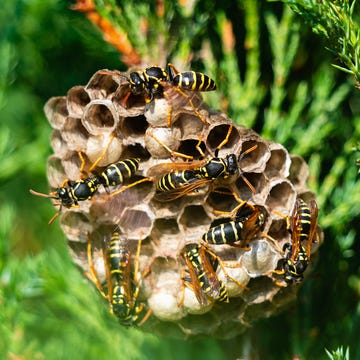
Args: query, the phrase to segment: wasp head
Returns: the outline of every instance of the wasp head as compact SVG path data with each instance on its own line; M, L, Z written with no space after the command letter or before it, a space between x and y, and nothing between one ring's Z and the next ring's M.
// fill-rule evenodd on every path
M239 169L238 166L237 159L235 154L230 154L226 156L227 169L227 173L230 175L233 175L237 173Z
M140 72L133 72L129 74L131 75L130 76L129 80L130 84L130 89L133 94L136 95L143 93L145 90L145 82L143 78L142 77Z

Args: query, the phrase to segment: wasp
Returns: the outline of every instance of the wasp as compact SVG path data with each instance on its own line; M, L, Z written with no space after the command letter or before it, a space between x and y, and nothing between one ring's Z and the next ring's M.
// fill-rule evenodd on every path
M183 90L198 91L203 92L212 91L216 90L216 86L215 81L208 76L202 73L193 71L187 71L178 73L174 66L172 64L168 64L167 66L168 80L171 84Z
M183 276L184 285L189 284L193 290L197 299L201 305L207 305L209 300L213 302L229 302L229 298L227 290L224 283L219 279L216 273L217 267L220 265L226 277L246 290L249 290L246 286L230 276L226 271L223 263L219 257L209 249L206 245L198 243L190 243L185 246L182 255L185 260L190 278ZM184 293L181 299L183 300Z
M175 170L168 173L160 177L156 183L156 188L155 199L162 202L171 201L177 199L187 194L191 194L194 190L195 191L200 187L208 182L208 180L199 178L196 173L196 172L190 169L186 169L182 170ZM176 169L180 169L182 165L176 163L174 167ZM161 169L165 169L167 164L159 164L164 165ZM190 166L187 162L185 166Z
M135 176L137 170L141 159L139 158L131 158L129 159L125 159L113 164L108 165L102 173L98 176L100 184L104 186L107 192L109 193L109 186L114 186L123 185L124 181L130 179ZM111 196L113 196L140 183L147 181L152 181L148 178L143 178L130 184L126 186L122 186L119 190L111 193Z
M102 250L105 267L106 281L106 288L105 290L96 273L92 258L92 248L90 235L88 235L88 240L87 253L90 273L84 273L95 285L101 294L110 303L110 312L114 314L122 325L127 326L141 325L147 320L150 315L150 309L140 321L140 315L143 311L145 305L138 300L141 282L144 276L138 276L139 268L139 260L141 244L141 238L138 242L135 257L132 265L132 254L130 249L128 240L122 236L119 232L115 231L112 235L110 239L104 239Z
M169 63L165 69L157 66L150 66L143 70L135 71L130 73L129 77L123 75L128 81L130 85L130 91L123 101L125 105L131 93L132 94L136 95L145 94L145 102L148 104L156 98L166 96L164 92L165 88L169 86L173 88L177 92L186 98L193 110L206 126L207 122L202 116L197 109L192 101L191 97L183 91L198 91L203 92L216 90L216 83L208 76L199 72L189 71L178 73L174 66ZM168 118L168 125L170 128L171 122L171 109L170 107Z
M98 190L100 185L104 185L106 192L109 192L109 186L114 186L121 185L125 180L133 178L139 166L140 158L131 158L129 159L125 159L113 164L108 165L102 173L91 176L85 179L80 179L75 181L65 180L63 184L54 191L49 194L44 194L30 189L31 194L60 201L56 206L60 206L58 212L50 219L49 224L52 224L59 215L63 206L70 208L77 207L79 201L90 200L95 195ZM144 178L122 187L118 190L112 193L111 196L117 195L119 193L136 185L145 181L152 181L148 178Z
M163 163L155 166L151 171L152 174L162 173L166 172L156 181L156 188L155 199L159 201L171 201L193 192L202 186L214 180L216 178L205 177L201 177L200 170L203 163L202 161L191 161L193 162L171 163ZM216 157L208 161L211 162L212 160L216 161Z
M61 187L59 187L54 191L48 194L40 193L30 189L30 193L37 196L54 199L60 201L60 202L54 205L59 206L59 211L50 219L49 224L53 223L59 215L62 207L63 206L67 208L77 207L79 201L83 201L91 199L97 191L100 185L100 180L98 176L93 176L82 180L77 180L73 182L69 180L65 180Z
M111 186L121 185L125 179L128 179L134 176L139 166L140 158L133 158L129 159L126 159L110 165L106 167L104 171L99 175L99 180L102 185L107 188Z
M178 72L173 65L169 63L166 69L168 76L167 83L165 84L170 84L170 90L172 89L186 99L194 112L202 122L205 125L209 125L205 119L201 114L198 109L192 101L192 97L187 94L186 91L198 92L202 92L215 91L216 87L215 81L208 76L202 73L193 71ZM168 116L168 127L172 126L171 125L171 113L172 109L170 106ZM170 97L168 96L166 91L164 94L166 98Z
M245 249L249 249L248 246L249 242L253 239L255 235L259 233L265 222L264 214L260 211L258 207L250 204L244 201L238 207L234 220L229 221L212 227L202 236L202 240L208 243L217 245L218 244L226 244L233 245L239 241L245 245L240 245Z
M130 73L128 80L130 84L130 92L135 95L145 94L145 98L146 102L150 102L156 97L163 95L163 88L162 83L169 81L169 77L167 72L163 68L155 66L151 66L141 71L135 71Z
M100 185L104 186L107 192L109 192L109 186L114 186L121 185L124 181L133 177L138 169L140 158L133 158L127 159L108 165L102 173L98 175L97 174L84 179L80 179L73 182L69 180L65 180L61 187L59 187L54 191L48 194L43 194L30 189L30 193L37 196L54 199L60 201L56 206L60 206L58 212L50 219L49 224L53 223L60 213L62 206L69 208L77 207L79 201L90 200L96 193ZM113 196L144 181L151 181L151 179L145 178L122 187L110 195Z
M205 160L198 160L190 162L166 163L158 164L151 169L151 174L155 175L166 173L157 180L156 189L155 199L162 201L171 201L193 192L200 187L221 178L225 179L233 175L238 174L243 178L253 193L255 193L255 190L251 183L244 177L238 163L243 157L243 156L256 149L257 144L241 154L238 158L235 154L229 154L224 158L218 157L218 148L215 152L215 157Z
M293 248L291 257L293 261L297 256L298 248L302 246L302 244L307 243L306 252L307 256L310 260L310 255L313 242L314 242L317 235L316 230L318 218L318 207L315 201L316 200L312 200L309 206L305 201L300 198L297 198L293 214L291 216L291 230L290 228L292 243L292 248Z
M300 245L295 258L293 260L292 255L292 246L289 244L285 244L283 250L288 252L286 259L283 265L283 269L275 273L283 274L286 284L300 283L303 279L303 274L308 266L309 260L308 255L307 257L307 252L304 246Z
M157 66L150 66L143 70L131 72L128 79L130 86L130 91L135 95L142 94L146 94L146 101L148 102L152 101L155 97L163 95L163 87L164 83L168 83L182 90L199 91L203 92L216 90L216 85L213 79L202 73L193 71L189 71L178 73L174 66L169 63L166 68L166 70Z
M316 202L312 200L309 206L305 201L300 198L297 198L293 212L290 217L290 223L288 227L291 234L291 244L289 243L285 244L283 250L288 252L287 254L281 270L274 270L276 274L284 275L286 283L289 284L300 282L303 278L303 274L307 268L310 258L312 245L317 235L316 231L318 216L318 208ZM282 286L279 282L275 283Z
M182 254L185 260L190 279L184 277L184 281L190 283L197 299L201 305L208 305L208 300L215 301L229 302L228 294L225 285L218 277L216 273L217 263L218 263L217 256L214 257L212 253L207 248L201 244L187 244L184 249Z
M166 174L159 179L156 185L156 190L159 192L168 192L186 185L190 185L193 182L197 182L198 179L195 172L191 170L186 170L186 169L181 171L177 170Z

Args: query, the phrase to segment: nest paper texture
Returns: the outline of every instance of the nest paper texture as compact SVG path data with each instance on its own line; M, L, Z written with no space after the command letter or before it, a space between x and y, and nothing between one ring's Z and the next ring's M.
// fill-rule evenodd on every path
M292 214L297 197L309 200L315 198L307 187L308 168L302 157L290 155L282 145L266 140L250 129L235 125L225 114L208 108L198 93L188 92L192 103L170 86L165 89L165 96L145 104L144 96L129 95L129 82L117 72L97 71L86 86L75 86L68 91L67 96L51 98L45 106L45 113L53 129L51 141L54 153L48 160L47 174L50 187L54 190L66 179L75 180L89 176L88 170L97 159L96 173L100 173L107 166L120 160L136 157L141 159L134 181L152 175L152 169L161 163L191 162L175 156L169 150L186 154L205 161L214 157L216 149L230 133L228 140L220 149L218 156L223 158L230 153L238 156L249 149L255 148L242 157L239 163L240 173L227 178L210 181L195 191L172 201L163 202L155 199L155 183L147 180L112 197L111 192L119 188L110 188L110 196L102 187L90 200L79 202L79 207L61 209L60 224L65 235L74 261L85 272L89 272L87 241L91 238L94 265L99 279L106 283L102 245L116 228L128 239L130 248L136 249L137 241L142 240L139 262L141 272L150 268L150 273L142 279L139 298L152 313L144 328L159 333L175 336L208 335L224 338L230 338L242 332L256 320L279 312L295 299L299 285L279 287L274 281L282 278L272 272L284 260L283 245L292 240L284 217ZM228 275L247 286L249 291L241 287L224 274L222 267L218 266L217 275L225 283L230 299L229 303L210 302L201 306L190 286L185 286L181 275L186 266L182 253L186 243L199 243L203 234L216 222L226 221L231 216L225 215L238 205L239 198L259 207L265 216L265 223L261 233L256 235L249 245L250 250L228 245L207 245L223 262ZM254 194L247 182L256 190ZM272 240L261 234L268 234Z

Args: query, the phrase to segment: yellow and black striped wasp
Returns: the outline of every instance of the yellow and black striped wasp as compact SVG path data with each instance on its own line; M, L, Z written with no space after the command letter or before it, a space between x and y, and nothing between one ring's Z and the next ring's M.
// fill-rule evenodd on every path
M234 246L239 246L244 249L249 250L249 242L258 234L259 234L265 222L265 215L260 211L258 206L251 205L250 203L243 201L230 213L236 212L234 219L217 225L210 228L207 232L202 235L202 240L207 243L215 245L222 244L226 244ZM236 245L237 241L241 244Z
M110 196L116 195L126 190L143 182L148 182L153 180L148 178L144 178L133 182L128 185L123 185L125 181L132 179L136 175L141 159L139 158L128 158L130 159L125 159L113 164L108 165L103 172L101 172L98 176L100 184L104 186L107 192L110 193L109 186L117 186L121 185L120 189L111 192Z
M132 178L135 174L138 169L141 158L130 158L129 159L125 159L113 164L108 165L102 173L98 175L99 181L108 191L109 186L117 186L123 184L125 180Z
M106 278L106 288L104 288L97 275L92 258L92 247L90 235L88 235L88 243L87 252L89 268L89 272L85 274L95 285L101 294L110 304L110 310L118 319L120 323L125 326L140 326L147 320L151 313L149 309L143 317L139 316L143 312L145 304L138 299L141 283L144 275L139 275L139 259L142 239L138 240L136 252L133 260L129 241L116 230L110 238L104 238L102 249Z
M131 158L129 159L125 159L109 165L99 174L91 176L85 179L80 179L73 182L69 180L65 180L62 185L54 191L47 194L40 193L30 189L30 193L37 196L53 199L59 201L55 206L59 206L59 211L50 219L49 224L53 223L60 213L62 206L69 208L77 207L79 201L85 201L91 199L97 192L100 185L104 186L107 192L109 192L109 186L115 186L122 185L124 181L133 178L139 166L140 158ZM151 181L147 177L122 187L111 194L113 196L144 181Z
M186 245L182 253L186 263L187 267L186 269L190 278L183 276L184 285L187 284L192 288L197 299L201 305L207 305L209 301L215 302L216 301L229 302L228 294L225 285L218 277L216 273L217 263L218 262L217 257L213 257L212 254L204 245L196 243L191 243Z
M173 65L169 63L166 68L166 70L157 66L150 66L143 70L131 72L128 79L130 86L130 91L135 95L142 94L146 94L146 101L149 102L153 100L156 96L163 95L164 83L168 83L182 90L198 91L203 92L216 90L216 84L210 77L202 73L193 71L178 72Z
M289 243L284 245L283 250L288 253L285 258L285 262L283 263L282 270L276 271L275 273L284 275L284 279L287 284L292 284L301 282L303 279L303 275L308 265L309 261L306 250L304 246L300 245L298 250L297 255L293 260L291 257L292 247ZM280 283L276 282L277 285L284 286Z
M192 71L178 72L173 65L169 63L165 69L157 66L151 66L141 70L131 72L128 77L124 75L120 75L129 81L129 92L123 100L124 107L130 95L145 95L145 102L148 104L156 98L166 96L165 93L166 88L170 87L187 99L188 102L202 122L207 125L206 121L199 112L195 106L191 98L185 91L202 92L212 91L216 90L216 85L213 79L203 73ZM171 109L168 118L168 125L170 128L171 122Z
M242 177L253 193L255 193L255 190L251 183L244 177L238 164L244 156L257 148L257 144L249 149L245 151L238 157L234 154L228 154L225 158L218 157L218 148L215 152L215 157L205 160L194 160L190 162L166 163L162 163L155 166L150 171L151 175L156 177L157 174L162 174L156 183L156 190L155 199L159 201L171 201L193 192L200 187L206 184L214 182L217 179L225 179L233 175L238 174Z
M168 63L167 69L168 77L171 84L183 90L198 91L203 92L212 91L216 90L216 85L213 79L206 75L202 73L193 71L189 71L177 73L173 65Z
M59 211L49 220L48 224L52 224L60 214L62 206L68 208L77 207L79 201L83 201L91 199L97 191L100 185L100 180L98 176L94 176L81 180L77 180L73 182L69 180L65 180L62 185L54 191L47 194L40 193L30 189L30 193L37 196L58 200L60 202L55 204L55 206L59 206Z
M318 218L318 207L315 200L311 200L309 205L301 198L297 198L293 214L291 216L291 225L290 229L292 237L292 245L291 259L294 260L297 256L300 247L306 243L306 253L308 258L310 259L312 245L317 235L316 230Z
M167 72L163 68L156 66L150 66L143 70L135 71L130 73L129 77L123 76L129 81L130 87L130 93L136 95L145 94L145 100L147 103L152 101L155 98L163 95L163 88L162 83L168 81L168 76Z
M193 290L197 299L201 305L206 305L210 302L229 302L228 293L224 283L219 278L216 272L218 266L220 265L226 277L244 289L249 290L246 286L230 276L226 271L221 259L204 244L198 243L190 243L185 245L182 254L187 266L186 271L190 277L182 276L184 286L187 285ZM181 303L183 302L184 293L183 291Z
M298 283L302 281L304 273L310 260L312 244L316 239L317 235L316 231L318 218L318 207L315 200L311 200L309 205L303 200L301 198L297 198L293 212L290 217L290 222L289 229L291 233L291 244L285 244L283 250L286 252L285 261L282 266L283 269L272 271L277 274L284 275L285 282L288 284ZM277 285L284 286L280 283L276 282Z

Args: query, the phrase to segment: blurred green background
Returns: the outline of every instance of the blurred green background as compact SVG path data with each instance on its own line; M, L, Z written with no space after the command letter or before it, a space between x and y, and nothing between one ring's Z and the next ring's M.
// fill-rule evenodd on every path
M240 124L251 126L265 137L283 144L292 152L302 155L310 164L310 186L317 194L320 207L320 222L325 234L325 241L320 250L319 261L302 288L297 302L286 313L257 322L246 334L231 340L217 340L206 338L186 341L162 338L133 329L124 329L110 316L106 305L73 264L58 224L46 225L55 211L50 202L30 195L29 188L47 193L46 158L52 153L49 142L51 131L43 112L43 106L50 97L64 95L73 85L84 85L95 71L102 68L126 70L117 52L103 40L100 32L80 13L70 10L71 1L49 0L13 0L2 3L0 13L0 357L6 359L296 359L328 359L324 349L334 350L340 346L350 346L350 359L360 359L359 334L360 259L359 255L360 189L356 160L360 156L354 149L360 140L360 99L352 77L330 66L337 59L324 48L329 45L311 32L311 28L280 3L246 0L225 4L215 1L199 1L191 13L182 12L176 1L164 2L170 10L158 30L167 33L166 23L179 30L179 42L169 35L169 55L189 68L205 72L216 79L219 91L206 98L214 108L226 108L232 118ZM119 1L128 20L130 37L142 56L150 53L157 35L154 31L145 42L134 33L139 12L154 21L154 1L134 6ZM236 48L227 49L223 35L227 20L231 21L236 39ZM199 54L201 49L209 57L193 56L191 64L185 64L190 54ZM106 1L109 6L115 6L115 1ZM209 48L205 52L202 47L205 42Z

